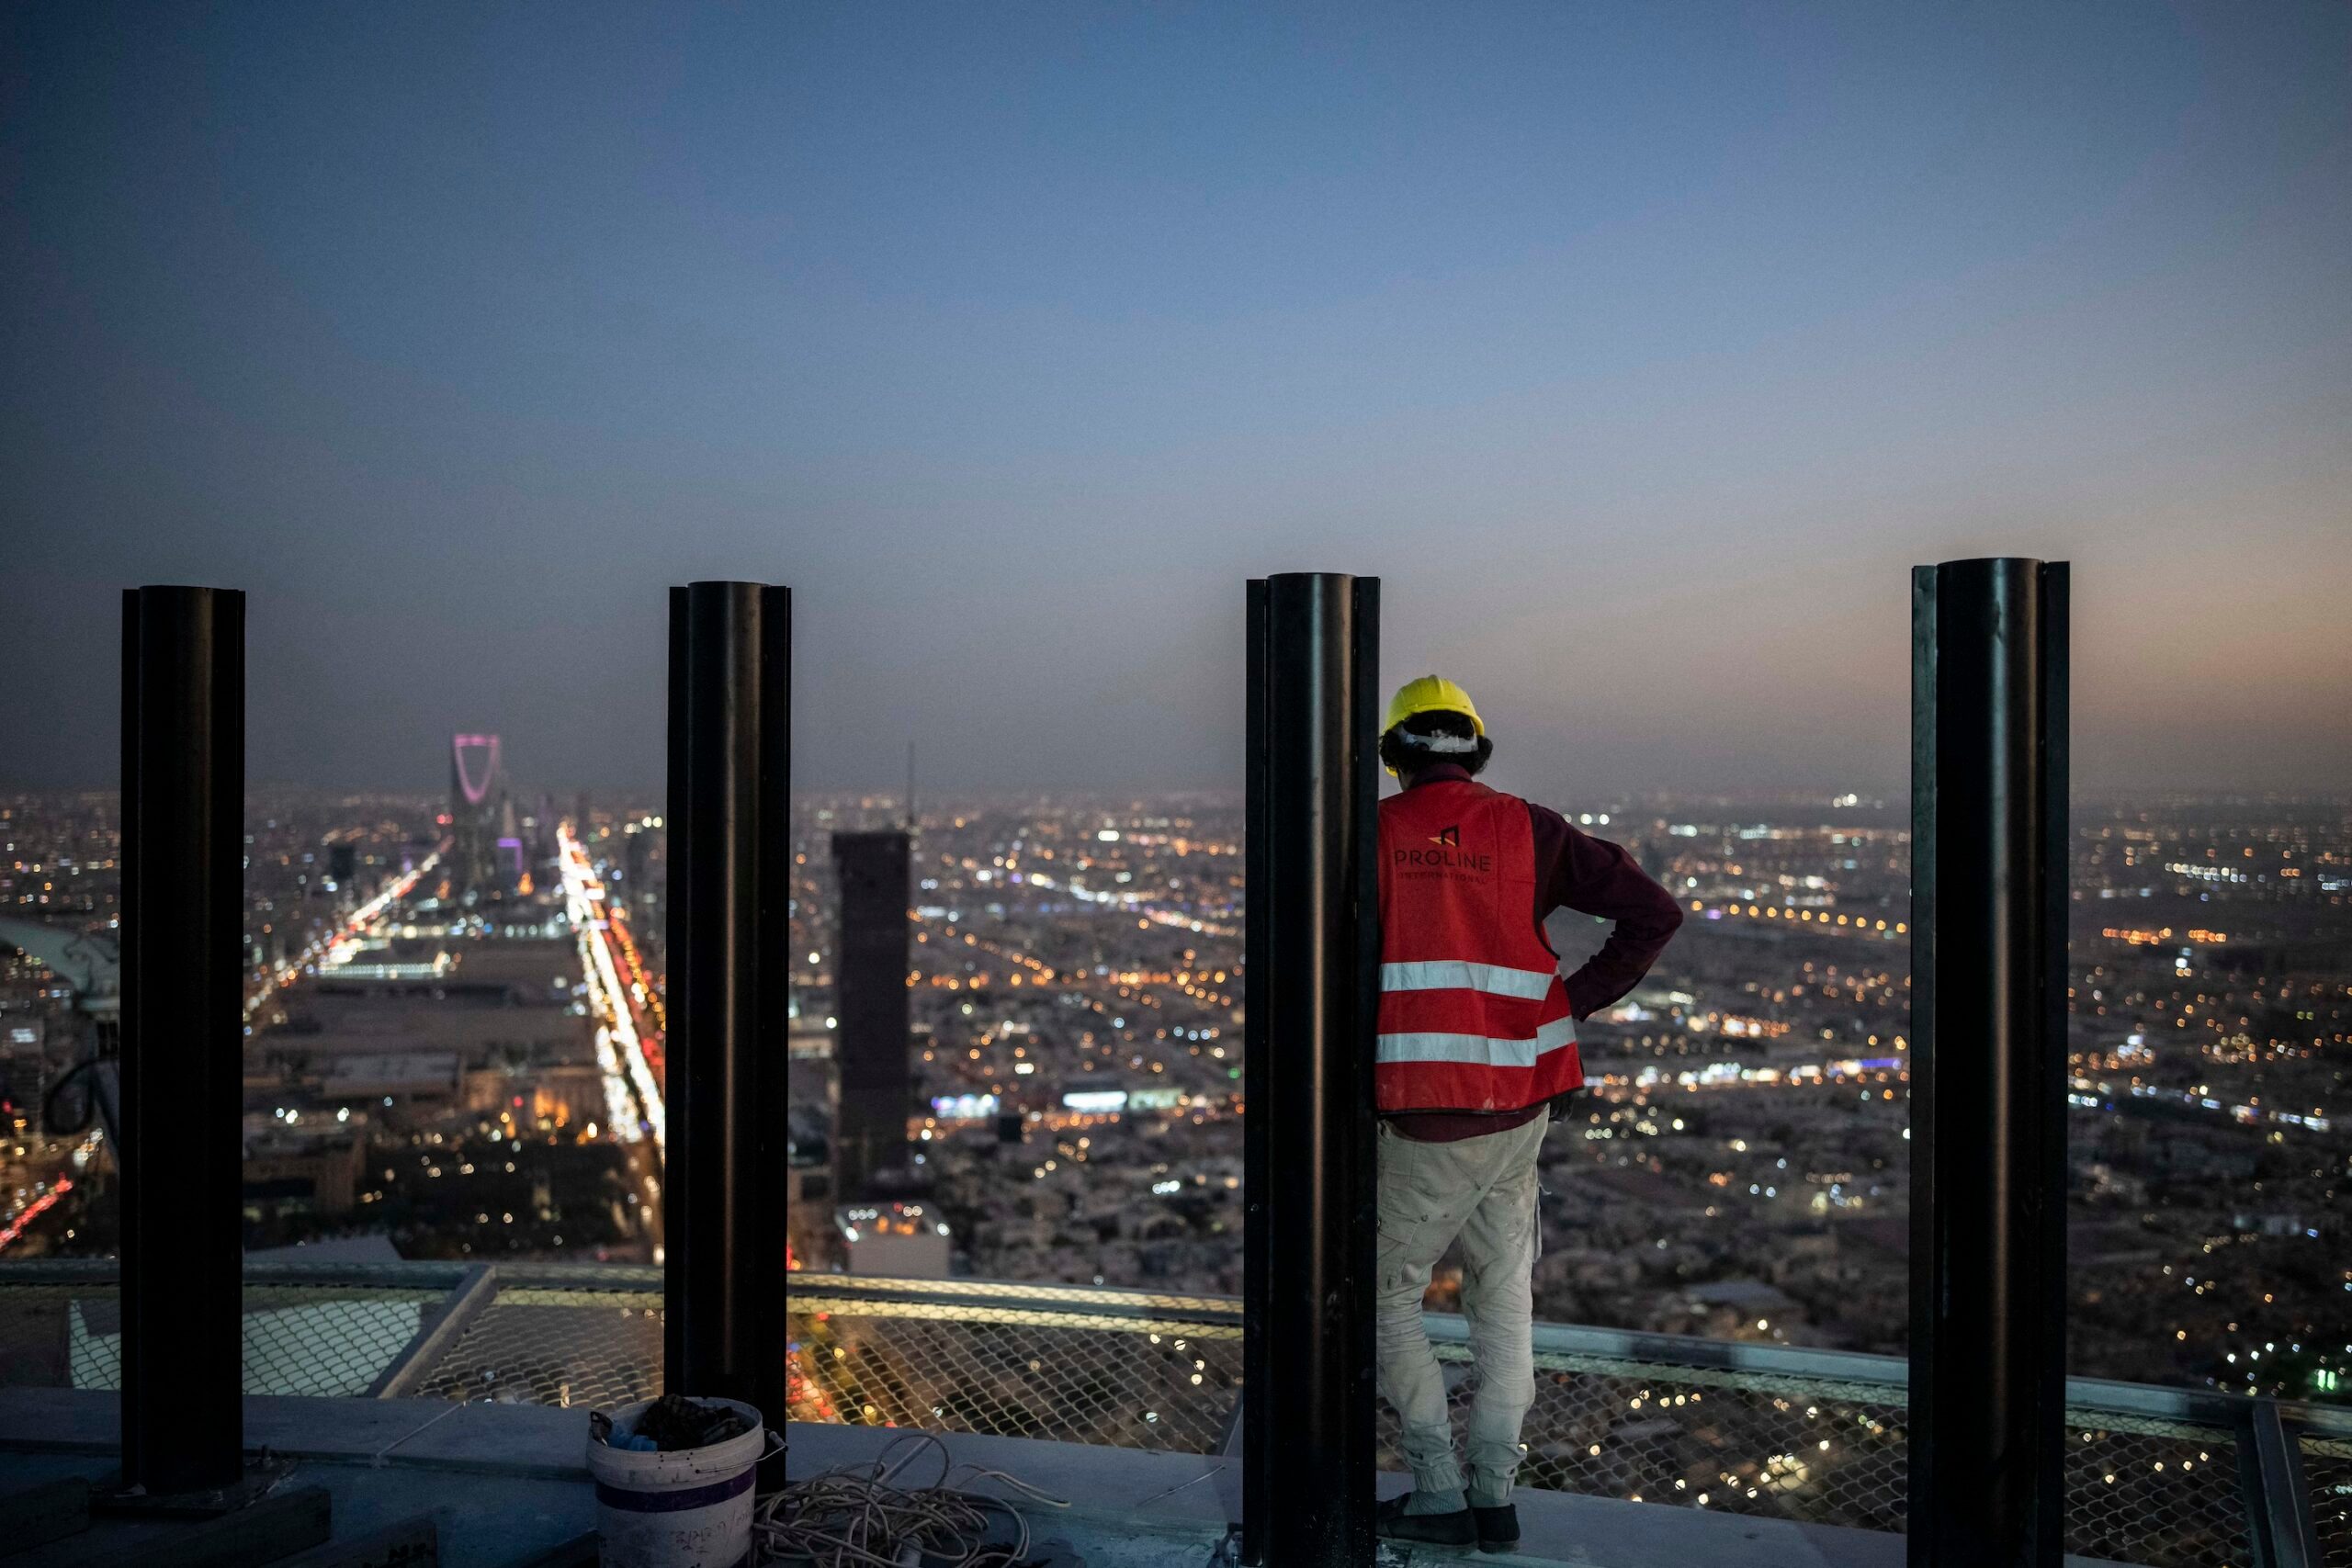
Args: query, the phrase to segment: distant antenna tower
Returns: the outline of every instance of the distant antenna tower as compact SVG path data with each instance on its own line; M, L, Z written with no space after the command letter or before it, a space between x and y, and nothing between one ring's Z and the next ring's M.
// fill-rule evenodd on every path
M916 790L916 761L915 742L909 740L907 755L907 785L904 802L904 826L909 832L915 830L917 820L915 794Z

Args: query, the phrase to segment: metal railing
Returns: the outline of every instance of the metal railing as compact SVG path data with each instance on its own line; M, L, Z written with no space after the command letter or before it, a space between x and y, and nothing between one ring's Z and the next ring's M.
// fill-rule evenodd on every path
M901 1426L1208 1455L1237 1450L1242 1376L1242 1303L1228 1298L957 1280L910 1280L797 1273L788 1291L787 1419ZM1526 1424L1526 1486L1884 1531L1905 1529L1908 1468L1906 1365L1901 1359L1545 1324L1536 1330L1538 1394ZM664 1349L661 1269L595 1264L249 1264L244 1289L244 1383L248 1393L469 1399L548 1405L611 1405L659 1393ZM2297 1561L2274 1534L2300 1495L2320 1568L2352 1568L2352 1410L2077 1378L2066 1385L2067 1551L2162 1568L2256 1568ZM119 1280L111 1261L0 1264L0 1383L119 1388ZM1458 1412L1476 1390L1463 1319L1433 1314L1429 1321ZM1377 1440L1382 1466L1399 1468L1393 1421L1384 1411ZM2272 1420L2285 1447L2257 1440Z

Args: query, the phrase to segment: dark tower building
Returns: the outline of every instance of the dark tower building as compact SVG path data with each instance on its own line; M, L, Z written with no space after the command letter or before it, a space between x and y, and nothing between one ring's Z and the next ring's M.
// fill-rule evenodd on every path
M1642 869L1655 880L1664 882L1671 861L1669 849L1663 836L1654 830L1645 830L1636 841L1637 858Z
M840 950L835 960L839 1108L834 1148L840 1196L847 1201L871 1197L876 1171L902 1168L911 1101L909 914L910 841L906 830L836 832L831 847L841 891Z
M624 876L628 885L627 895L633 904L648 890L650 879L651 850L650 829L639 822L630 822L624 829Z
M650 942L658 948L667 926L665 901L667 866L665 829L631 821L624 830L623 895L633 920L639 921L641 944Z

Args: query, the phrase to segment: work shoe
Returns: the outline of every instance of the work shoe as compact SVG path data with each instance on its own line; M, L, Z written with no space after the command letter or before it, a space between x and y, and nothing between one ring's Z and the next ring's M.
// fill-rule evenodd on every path
M1384 1539L1453 1546L1468 1546L1478 1543L1479 1535L1469 1507L1445 1513L1412 1515L1406 1513L1412 1494L1408 1493L1380 1503L1376 1510L1377 1534Z
M1468 1510L1473 1516L1478 1548L1484 1552L1505 1553L1516 1551L1521 1536L1514 1505L1506 1504L1491 1507L1473 1506Z

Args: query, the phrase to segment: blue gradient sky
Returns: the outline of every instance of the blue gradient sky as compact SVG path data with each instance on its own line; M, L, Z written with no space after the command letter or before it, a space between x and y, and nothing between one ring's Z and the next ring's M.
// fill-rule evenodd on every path
M449 730L498 728L518 777L563 786L660 778L663 587L699 575L789 581L799 594L798 774L812 785L890 784L911 737L942 785L1219 785L1238 778L1242 579L1302 568L1382 574L1391 679L1438 666L1471 684L1501 739L1497 782L1560 797L1632 787L1900 789L1905 767L1907 566L1996 551L2075 561L2078 777L2085 787L2345 787L2352 744L2352 7L2112 6L12 6L0 42L0 782L104 784L113 776L117 590L141 581L211 581L250 590L255 778L435 785Z

